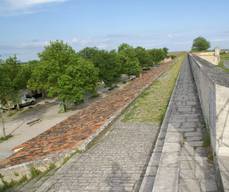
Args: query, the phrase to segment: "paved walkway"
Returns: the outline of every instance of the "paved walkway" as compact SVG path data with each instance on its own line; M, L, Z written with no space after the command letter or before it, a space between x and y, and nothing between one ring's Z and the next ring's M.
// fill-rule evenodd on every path
M102 138L99 141L95 146L88 151L72 158L64 167L57 171L56 174L49 179L41 186L37 190L37 192L68 192L72 191L77 192L85 192L92 191L90 192L109 191L122 192L135 190L138 186L141 176L144 172L144 167L146 166L147 160L150 155L153 144L156 138L159 127L151 124L141 124L123 123L118 120L112 127L112 130ZM28 192L28 187L26 191Z
M153 188L153 192L214 192L218 191L217 189L213 165L209 163L207 149L203 147L203 135L205 132L204 123L196 88L190 68L188 60L186 60L181 70L181 73L172 103L172 112L170 117L167 131L159 165Z

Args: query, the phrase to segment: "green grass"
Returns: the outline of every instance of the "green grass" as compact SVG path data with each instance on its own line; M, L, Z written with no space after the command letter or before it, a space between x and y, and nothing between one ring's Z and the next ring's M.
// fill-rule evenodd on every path
M12 137L14 136L12 135L8 135L4 137L0 137L0 143L4 142L5 141L6 141Z
M124 113L122 121L127 122L144 122L155 123L160 124L162 121L167 108L168 103L175 84L182 63L183 63L186 54L182 54L177 57L170 69L151 85L147 90L143 92L137 100L133 103L128 110Z
M221 54L220 63L217 65L225 70L223 71L229 72L229 69L225 68L224 65L224 60L229 60L229 53L225 53L227 54Z
M30 170L30 174L31 176L29 178L25 175L24 175L18 180L17 181L12 179L10 182L9 182L5 180L3 175L0 174L0 178L2 185L3 183L2 187L0 184L0 190L1 192L5 192L16 187L26 183L30 181L35 178L39 177L43 177L44 176L50 171L56 168L56 165L54 163L50 163L48 169L44 171L43 172L38 169L34 167L31 167ZM19 175L19 173L15 172L14 174L17 178Z

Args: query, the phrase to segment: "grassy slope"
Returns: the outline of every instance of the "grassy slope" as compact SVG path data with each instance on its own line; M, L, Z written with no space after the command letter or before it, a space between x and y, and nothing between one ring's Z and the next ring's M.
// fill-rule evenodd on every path
M167 108L168 103L175 84L181 65L182 64L186 54L182 54L177 57L177 58L172 66L169 71L164 74L157 80L144 92L142 94L133 104L127 111L124 115L123 120L125 122L146 122L160 124L162 121Z
M224 60L229 60L229 53L225 54L222 54L221 56L221 60L218 66L224 69L224 71L229 72L229 69L226 69L224 66Z

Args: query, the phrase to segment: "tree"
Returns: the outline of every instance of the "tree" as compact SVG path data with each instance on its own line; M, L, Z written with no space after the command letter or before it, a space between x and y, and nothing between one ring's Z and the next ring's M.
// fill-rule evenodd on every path
M38 61L29 61L29 62L21 64L16 77L15 80L16 86L17 84L18 89L27 89L28 82L31 77L32 72L34 68L35 68L37 64L38 66Z
M205 51L209 49L210 47L210 42L208 41L203 37L199 37L195 39L194 38L192 49L192 51Z
M5 125L3 115L4 106L8 105L9 104L9 100L11 100L13 93L14 95L14 90L12 84L12 83L7 73L6 67L5 64L1 64L0 67L0 112L2 123L2 127L3 137L6 137Z
M3 65L1 66L0 67L0 75L1 73L0 78L0 103L1 107L2 107L8 104L8 103L11 98L14 91L13 86L12 88L12 83L8 75L4 65Z
M142 68L146 68L150 67L152 63L151 61L149 52L144 48L142 47L137 47L136 49L135 47L136 56L138 59Z
M66 44L61 41L55 41L46 46L43 52L39 54L40 59L40 63L36 66L32 73L32 77L29 81L28 87L32 90L41 90L46 93L51 97L58 97L61 101L64 111L66 110L66 103L72 102L79 103L84 97L87 92L91 92L94 94L96 86L98 75L97 69L95 68L93 64L80 57L73 49L73 48Z
M99 52L98 48L94 47L87 47L83 49L78 53L78 54L83 57L83 58L88 59L92 61L94 60L96 56Z
M117 53L114 51L108 51L102 50L98 52L93 61L94 65L99 69L99 74L100 80L102 80L105 84L105 85L109 87L113 85L112 84L116 82L120 76L120 73L121 67L118 61Z
M161 61L165 59L166 55L165 51L162 49L152 49L150 50L149 51L149 55L150 53L151 60L153 63L153 65L159 64Z
M120 53L119 56L119 62L120 62L122 66L122 71L120 71L124 74L130 75L134 75L139 76L141 71L141 67L139 62L137 58L128 57L128 56L122 53Z
M140 72L141 72L141 68L140 63L138 59L137 54L134 48L127 44L121 44L118 49L119 62L121 66L121 72L124 74L130 75L134 75L139 76Z
M73 49L73 48L66 44L62 41L54 41L49 43L49 45L45 47L44 51L43 51L39 54L40 62L34 70L33 70L31 79L29 81L28 87L32 90L40 90L47 93L49 95L48 96L52 97L57 96L58 92L57 93L58 81L59 77L62 75L69 64L72 58L73 57L74 57L76 53Z
M8 84L7 99L5 104L8 105L9 105L9 103L17 105L19 101L19 94L20 88L18 79L20 78L19 73L20 69L20 65L19 61L18 61L16 56L15 56L7 58L4 62L3 60L2 69L3 70L5 75L5 79L6 79L9 81Z
M133 47L126 43L122 43L118 48L118 52L129 50L134 48Z
M98 71L91 62L84 59L76 55L72 59L66 69L64 74L62 74L58 80L58 98L63 102L64 112L66 109L66 102L71 102L78 103L84 100L85 95L86 93L90 93L95 94L96 92L96 87L98 80Z
M167 57L169 49L166 47L164 47L163 50L165 54L165 57Z
M121 68L119 63L118 62L117 55L116 51L110 51L100 50L94 47L95 48L91 48L87 47L79 52L79 56L80 55L86 59L90 60L95 66L99 71L99 79L105 83L105 85L109 87L113 85L112 84L116 82L120 76L120 70Z
M30 79L28 81L27 86L30 90L34 91L38 91L42 92L42 95L47 95L49 87L49 83L47 81L49 77L49 71L48 73L49 67L50 66L46 63L44 62L40 62L33 68Z

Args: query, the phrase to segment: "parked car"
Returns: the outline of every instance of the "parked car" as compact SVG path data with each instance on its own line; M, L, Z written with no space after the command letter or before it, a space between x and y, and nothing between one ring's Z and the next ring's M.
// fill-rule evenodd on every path
M27 94L21 97L21 102L19 103L19 107L23 107L35 104L36 103L36 99L33 97Z

